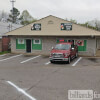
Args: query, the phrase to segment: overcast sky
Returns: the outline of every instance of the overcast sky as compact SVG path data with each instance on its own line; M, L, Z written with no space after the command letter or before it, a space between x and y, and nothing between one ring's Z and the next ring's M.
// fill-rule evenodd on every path
M50 15L53 15L61 18L74 19L75 19L79 22L84 22L88 20L92 20L97 18L98 19L100 20L100 0L16 0L15 7L20 11L22 12L24 10L28 10L31 15L35 18L41 19L40 18ZM0 0L0 8L1 12L3 10L7 12L11 9L11 4L10 0Z

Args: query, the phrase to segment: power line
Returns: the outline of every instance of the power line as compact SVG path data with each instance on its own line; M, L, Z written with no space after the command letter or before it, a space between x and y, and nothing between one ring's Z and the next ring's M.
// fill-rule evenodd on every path
M13 22L14 24L14 3L17 1L15 0L10 0L10 1L12 4L12 10Z

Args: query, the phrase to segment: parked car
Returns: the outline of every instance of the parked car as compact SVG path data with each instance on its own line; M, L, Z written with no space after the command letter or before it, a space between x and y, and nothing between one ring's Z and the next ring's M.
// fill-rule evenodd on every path
M52 48L50 55L50 62L53 63L56 61L64 61L68 63L70 63L70 61L78 56L78 49L77 45L73 45L73 43L69 42L65 43L61 43L57 44L54 48Z

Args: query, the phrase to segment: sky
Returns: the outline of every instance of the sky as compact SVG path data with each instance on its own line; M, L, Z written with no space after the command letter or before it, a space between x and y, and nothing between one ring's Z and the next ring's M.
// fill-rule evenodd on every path
M35 18L39 19L45 17L49 15L53 15L64 19L68 18L66 19L70 20L68 19L73 19L78 20L76 21L80 23L84 23L84 22L96 19L100 20L100 0L16 0L15 5L15 6L21 13L24 10L28 10L31 15ZM0 0L0 11L4 10L5 12L9 12L12 7L10 0Z

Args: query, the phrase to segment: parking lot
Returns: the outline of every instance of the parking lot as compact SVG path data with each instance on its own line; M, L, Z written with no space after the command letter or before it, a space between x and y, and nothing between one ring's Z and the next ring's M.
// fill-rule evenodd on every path
M51 64L49 61L49 57L40 55L33 56L33 55L13 54L7 54L5 55L0 55L0 100L68 100L68 90L93 90L99 93L100 95L100 58L81 57L75 58L77 59L72 60L70 64L63 63L59 63ZM98 100L100 99L95 99Z

